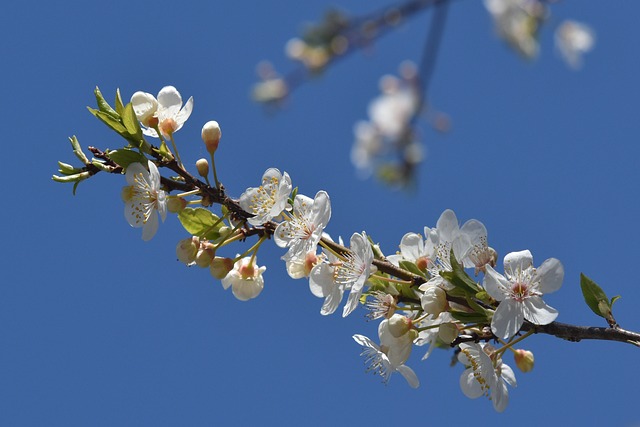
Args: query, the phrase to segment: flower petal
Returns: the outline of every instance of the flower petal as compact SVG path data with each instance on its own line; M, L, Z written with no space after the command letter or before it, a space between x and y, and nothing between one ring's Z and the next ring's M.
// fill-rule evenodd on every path
M502 363L500 367L500 370L502 378L506 383L513 387L517 387L517 383L514 372L510 366L503 363Z
M424 242L423 237L416 233L406 233L403 237L399 246L401 253L405 260L415 262L419 258L423 256L424 248Z
M413 370L409 367L405 365L401 365L396 368L396 369L407 381L412 388L418 388L420 384L419 380L417 376Z
M325 300L321 309L321 315L328 315L334 313L338 307L342 299L343 295L343 289L339 286L335 286L330 293L326 296Z
M176 106L179 110L182 105L182 99L180 94L175 87L171 86L164 86L160 91L157 99L159 105L161 109L168 109Z
M537 276L540 282L539 286L539 290L545 294L555 292L561 287L564 276L564 269L560 261L554 258L549 258L537 269Z
M153 238L157 231L159 226L158 215L152 211L149 217L143 227L142 239L145 241L149 241Z
M328 296L331 292L332 288L336 286L333 280L333 267L332 267L325 263L321 263L312 268L309 278L309 286L313 295L320 298Z
M460 386L462 391L465 396L471 399L475 399L483 395L484 393L480 383L475 378L473 370L471 368L467 368L462 374L460 378Z
M192 112L193 108L193 97L190 97L187 101L182 109L176 114L175 118L177 125L176 131L180 129L190 116Z
M537 297L533 296L526 299L523 304L523 310L524 318L534 324L539 325L545 325L554 321L559 314L557 310L547 305L541 297Z
M510 282L503 276L499 273L494 270L490 265L486 265L486 272L484 278L483 284L487 292L490 296L498 301L502 301L505 297L508 289L510 288Z
M504 258L504 269L505 273L510 280L517 275L517 272L526 270L527 269L533 267L533 258L531 252L528 250L522 250L524 251L514 252L508 253Z
M447 208L441 215L437 222L436 226L439 238L440 241L444 241L453 242L454 239L459 230L459 226L457 218L453 210Z
M378 350L380 349L378 345L373 342L372 340L365 336L359 334L355 334L354 336L353 334L353 339L360 345L364 347L372 348Z
M500 339L507 340L516 334L522 326L524 321L523 304L510 299L505 299L500 303L493 316L491 326L492 332Z
M131 102L136 116L139 121L145 123L148 118L152 117L155 112L157 111L158 103L154 96L146 92L138 91L133 94L131 98Z

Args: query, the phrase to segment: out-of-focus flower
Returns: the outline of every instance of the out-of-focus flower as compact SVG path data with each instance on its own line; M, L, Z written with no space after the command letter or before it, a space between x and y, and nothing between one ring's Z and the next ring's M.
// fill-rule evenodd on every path
M246 221L253 225L261 225L280 215L286 206L288 198L292 190L292 183L289 176L285 171L282 175L279 170L274 168L270 168L265 171L262 178L262 186L255 188L248 188L241 196L239 200L240 205L245 211L255 215Z
M135 114L143 126L143 134L153 137L159 137L155 129L156 124L164 136L168 137L180 129L189 117L193 108L193 97L190 97L183 108L182 97L175 87L171 86L162 87L157 99L151 94L141 91L135 92L132 96L131 101Z
M539 28L546 15L546 7L538 0L484 0L485 6L492 16L494 20L498 34L516 50L520 54L526 58L531 59L536 57L539 51L537 37Z
M590 27L584 24L569 20L567 20L557 27L555 34L555 46L563 59L572 69L579 69L582 65L582 56L593 48L595 41L595 33Z
M555 258L548 259L537 269L533 267L533 258L530 250L508 253L504 259L504 268L506 277L495 271L491 266L487 265L484 280L484 286L487 292L491 297L500 302L493 316L491 326L492 332L501 339L507 340L516 334L520 329L525 320L537 325L545 325L554 321L558 315L558 311L547 305L542 298L542 294L554 292L560 288L564 277L564 270L562 264Z
M132 163L127 168L125 176L129 186L123 188L122 197L125 203L125 216L129 224L133 227L143 227L142 239L146 241L150 240L156 233L159 225L158 216L164 221L166 217L167 209L166 192L160 189L160 174L154 162L148 161L148 170L140 163Z

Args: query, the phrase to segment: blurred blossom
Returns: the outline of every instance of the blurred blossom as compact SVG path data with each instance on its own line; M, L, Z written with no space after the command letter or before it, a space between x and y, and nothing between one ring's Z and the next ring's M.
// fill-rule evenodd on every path
M595 43L595 35L592 29L586 25L574 21L566 20L556 29L555 36L555 45L565 62L573 69L579 69L582 65L582 55L590 51L593 47Z
M485 7L493 17L498 35L507 42L520 54L526 58L531 59L536 57L539 49L538 47L537 34L542 21L544 20L546 13L545 7L539 0L484 0Z

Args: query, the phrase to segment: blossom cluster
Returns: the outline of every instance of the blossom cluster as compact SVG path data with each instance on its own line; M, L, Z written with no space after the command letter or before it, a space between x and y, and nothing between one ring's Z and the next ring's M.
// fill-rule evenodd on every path
M552 257L536 268L530 251L524 250L508 253L503 260L503 274L497 268L498 254L488 244L487 230L480 221L472 219L460 225L453 210L444 210L434 227L424 227L423 233L407 232L399 242L399 251L387 256L365 231L352 233L347 247L341 237L335 242L325 230L331 217L331 201L326 191L318 191L313 198L299 193L288 173L272 168L265 170L259 186L247 188L236 201L225 196L215 172L214 152L218 149L221 133L218 123L211 120L202 127L202 139L211 157L215 185L209 184L209 162L205 159L199 159L195 166L206 184L190 175L178 160L174 134L186 123L193 105L192 97L183 107L181 95L170 85L161 90L157 98L147 93L137 91L121 114L134 114L140 125L123 136L137 145L139 151L128 148L107 153L110 162L122 166L127 184L122 191L126 219L131 226L141 228L144 241L152 239L168 212L175 213L190 236L178 242L175 255L183 264L205 268L242 302L256 298L264 289L266 267L257 265L257 253L265 242L272 241L286 252L281 257L288 275L294 279L307 279L312 295L322 299L321 315L332 315L342 304L342 316L347 317L361 305L368 309L367 319L380 320L377 342L361 334L352 335L360 346L369 371L381 376L385 384L396 371L414 388L420 385L419 376L407 365L414 346L428 347L421 360L427 359L435 347L456 347L459 362L466 367L459 381L462 391L469 398L488 396L497 411L504 411L508 402L508 386L516 386L515 372L501 359L506 351L514 351L516 364L525 373L533 368L533 354L513 347L529 335L519 335L537 325L547 325L557 318L558 312L543 300L543 295L560 289L564 275L563 265ZM217 252L226 246L246 240L250 236L259 236L259 240L248 249L232 258L219 256ZM178 181L160 176L159 166L171 168L183 177ZM160 139L161 147L140 143L142 135ZM171 191L182 188L187 180L194 183L191 191L170 195ZM218 216L209 208L215 195L222 206ZM165 137L171 140L176 155L165 145Z

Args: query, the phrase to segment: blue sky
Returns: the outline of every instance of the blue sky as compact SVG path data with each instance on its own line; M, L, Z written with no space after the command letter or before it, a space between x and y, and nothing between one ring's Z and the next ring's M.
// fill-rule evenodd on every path
M199 135L203 122L216 119L224 130L216 165L220 179L234 197L256 184L268 166L288 171L301 193L313 195L322 188L331 195L333 215L327 231L336 238L364 230L392 254L404 233L434 226L442 210L453 208L462 222L475 217L487 226L490 244L501 254L530 248L537 266L551 256L563 261L566 279L560 291L545 298L567 323L604 326L583 303L578 283L580 271L595 279L610 295L621 294L614 313L622 327L640 331L636 307L640 300L633 269L638 256L640 156L638 111L640 63L637 54L639 3L622 1L613 8L601 1L562 2L553 6L551 19L541 35L542 54L536 62L525 63L494 36L491 20L480 2L459 1L452 3L431 90L431 102L453 118L453 130L444 136L424 128L428 156L414 193L391 192L374 181L359 181L349 161L353 124L364 117L381 75L395 72L401 60L419 58L429 18L426 14L413 18L365 53L357 53L298 90L283 111L271 116L248 98L258 61L269 58L283 72L291 67L284 57L284 43L308 22L317 20L331 3L318 0L303 2L158 2L13 2L5 7L0 46L3 61L4 183L10 193L0 214L5 245L0 302L0 424L13 426L216 425L352 425L406 422L432 426L462 418L480 425L511 422L520 424L640 425L640 416L630 404L638 389L638 348L618 343L593 342L571 343L536 335L525 342L536 355L536 369L530 374L516 373L519 383L504 414L496 414L487 399L467 400L457 386L462 367L448 367L452 352L438 351L423 363L417 350L409 361L423 383L414 391L398 375L385 387L376 376L365 374L359 346L350 338L355 332L374 337L377 324L365 321L362 308L347 318L319 316L321 301L312 296L305 280L293 281L285 274L281 248L265 245L257 260L267 266L265 291L256 299L245 303L238 301L204 270L186 267L175 260L175 244L186 235L172 215L150 243L125 222L120 194L125 178L101 175L81 185L75 198L70 187L50 181L58 160L73 161L66 137L76 134L81 144L114 149L122 142L87 112L96 84L110 100L118 87L126 98L139 89L156 94L165 85L175 85L185 98L195 96L195 110L184 128L177 134L181 157L188 165L206 154ZM552 27L566 17L586 22L597 31L597 44L578 73L567 68L554 53ZM352 14L364 13L387 2L345 0L338 5Z

